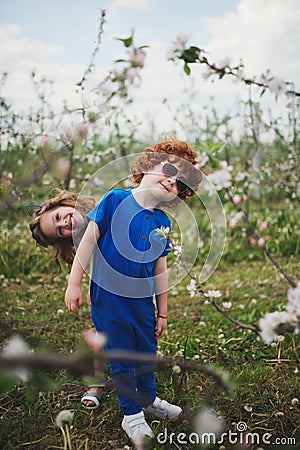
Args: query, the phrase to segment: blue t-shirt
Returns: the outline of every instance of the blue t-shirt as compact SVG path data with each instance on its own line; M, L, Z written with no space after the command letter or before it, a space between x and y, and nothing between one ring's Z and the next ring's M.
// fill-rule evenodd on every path
M154 292L153 270L156 259L168 255L169 241L156 233L156 229L162 227L172 227L167 215L159 209L153 210L144 209L135 199L130 188L129 190L115 189L107 193L98 205L87 214L87 218L94 221L98 225L100 237L94 251L92 270L91 293L92 305L102 295L104 290L110 294L128 298L143 298L153 296Z

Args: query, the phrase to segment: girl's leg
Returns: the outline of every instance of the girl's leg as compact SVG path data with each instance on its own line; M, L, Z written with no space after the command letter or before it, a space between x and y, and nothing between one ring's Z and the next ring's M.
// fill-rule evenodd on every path
M105 385L105 375L106 361L102 359L98 359L95 355L93 363L94 367L94 384L91 385L88 390L83 396L81 400L81 403L88 408L93 408L97 407L100 398L103 392ZM95 394L95 399L93 399L93 395L90 394Z

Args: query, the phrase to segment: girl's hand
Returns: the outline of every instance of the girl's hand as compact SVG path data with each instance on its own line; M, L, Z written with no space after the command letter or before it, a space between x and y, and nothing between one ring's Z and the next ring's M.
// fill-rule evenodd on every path
M155 336L156 336L156 339L158 339L162 338L165 334L165 333L167 326L167 319L162 318L158 317L157 320Z
M65 293L65 303L68 310L76 314L78 314L79 313L78 308L81 308L83 304L82 297L81 289L80 286L72 285L68 285L68 287Z

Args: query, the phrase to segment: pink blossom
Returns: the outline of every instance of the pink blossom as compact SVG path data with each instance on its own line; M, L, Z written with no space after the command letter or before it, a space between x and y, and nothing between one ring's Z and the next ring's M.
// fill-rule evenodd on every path
M104 334L96 332L97 331L91 330L84 330L83 333L84 338L87 343L92 350L96 352L102 350L104 345L106 341L106 338Z
M225 309L230 309L232 305L232 303L230 302L223 302L222 305Z
M130 61L133 67L138 67L142 68L144 66L145 56L146 58L146 53L144 50L140 49L139 50L135 50L131 53L130 57Z
M77 124L75 128L78 135L81 139L83 139L87 136L88 132L88 124L86 123L80 123L82 124Z
M232 201L235 205L237 205L241 204L242 199L241 198L238 194L235 194L234 196L233 194Z
M50 137L46 135L46 136L43 137L42 142L42 146L45 148L49 148L51 145L51 139Z
M175 256L180 254L184 252L184 250L183 246L178 243L177 241L174 241L170 243L170 247L174 248L173 249L174 254Z
M260 217L257 221L258 225L260 229L261 230L265 230L268 226L267 222L262 220Z
M259 247L264 247L265 245L265 239L263 238L259 238L257 242L257 243Z
M242 198L243 201L248 201L249 198L248 195L244 194Z

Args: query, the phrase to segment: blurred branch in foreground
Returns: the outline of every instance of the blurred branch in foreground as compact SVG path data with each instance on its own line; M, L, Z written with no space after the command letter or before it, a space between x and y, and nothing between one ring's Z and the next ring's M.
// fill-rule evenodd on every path
M87 368L89 365L91 356L82 354L72 355L71 356L50 351L42 351L34 354L14 355L0 355L0 363L1 369L8 369L14 371L20 369L42 370L57 369L65 369L75 376L79 377L87 375ZM161 371L166 370L167 366L175 365L186 370L192 370L206 375L212 377L216 384L221 388L227 391L231 388L226 379L226 374L211 366L199 364L191 361L176 359L171 357L161 356L157 357L143 353L127 352L117 350L112 352L97 352L97 357L103 360L110 359L121 360L133 360L141 362L148 362L153 364L157 370Z

